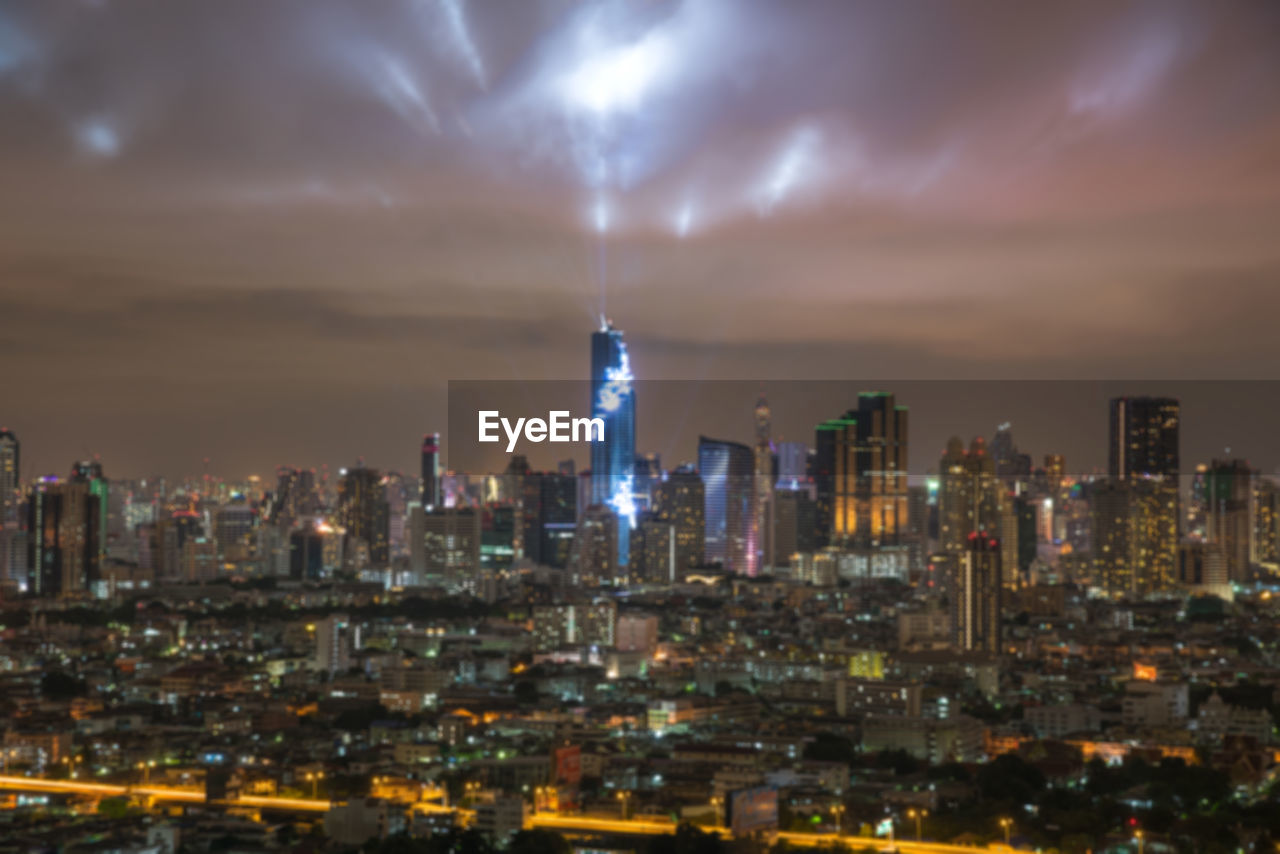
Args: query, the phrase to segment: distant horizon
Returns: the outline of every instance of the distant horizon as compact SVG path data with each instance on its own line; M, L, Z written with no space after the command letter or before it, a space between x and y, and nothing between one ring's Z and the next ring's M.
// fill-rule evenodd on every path
M1107 400L1125 390L1128 396L1171 396L1181 401L1182 470L1186 476L1213 459L1244 459L1265 475L1280 474L1280 442L1271 442L1267 401L1280 400L1280 381L1097 382L945 380L669 381L637 379L637 456L658 453L664 470L696 462L698 435L752 444L754 431L753 408L762 390L772 409L773 441L800 441L812 449L816 424L854 407L859 391L886 391L913 413L909 426L909 467L912 478L935 472L947 440L955 435L967 446L976 435L990 441L1000 423L1009 422L1018 451L1031 455L1033 467L1041 467L1045 454L1060 453L1066 457L1068 473L1079 476L1107 473ZM325 464L335 477L340 469L355 467L362 458L369 468L417 479L422 434L441 433L442 465L452 471L480 475L502 473L510 457L486 445L485 465L468 465L480 450L468 434L465 461L457 466L458 446L449 440L453 417L433 429L406 434L402 450L334 457L326 461L295 459L237 473L220 468L217 457L210 457L208 474L224 482L240 482L256 475L269 485L280 466L320 470ZM54 455L10 426L22 446L22 480L51 475L64 477L76 460L100 459L110 479L136 480L160 477L177 481L200 480L204 471L174 472L116 467L109 453L70 455L62 465L33 467L32 457L41 463ZM541 389L557 399L589 398L587 381L539 381L529 382L479 381L453 384L528 402L533 390ZM586 454L567 446L521 446L521 451L537 470L554 470L559 461L573 458L578 471L590 468ZM848 401L839 407L805 400L814 390L848 389ZM664 407L654 402L657 391L682 407L678 425L663 419ZM470 435L473 410L461 419ZM920 398L926 394L941 395L932 405ZM732 412L728 400L741 401L738 413ZM956 409L944 419L939 406ZM1054 428L1063 430L1055 439L1046 438ZM1043 393L1039 399L1025 395L1028 390ZM1093 403L1076 408L1081 399Z

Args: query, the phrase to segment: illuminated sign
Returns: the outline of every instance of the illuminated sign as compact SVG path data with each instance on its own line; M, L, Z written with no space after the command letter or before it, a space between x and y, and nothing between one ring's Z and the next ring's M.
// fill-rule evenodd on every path
M778 825L778 796L776 788L766 786L735 791L729 794L727 819L734 836L745 835L762 830L776 830Z

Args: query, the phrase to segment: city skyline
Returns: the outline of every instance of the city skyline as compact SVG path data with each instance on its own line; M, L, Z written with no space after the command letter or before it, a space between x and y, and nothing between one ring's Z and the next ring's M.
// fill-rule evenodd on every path
M818 3L796 16L720 2L628 5L535 2L510 15L478 5L447 21L441 5L358 16L339 4L226 4L216 16L196 4L37 4L0 11L0 123L11 130L0 146L0 348L25 364L8 382L0 420L27 438L34 470L98 452L127 471L191 472L206 455L232 471L264 471L283 461L367 459L408 472L411 437L443 421L447 380L585 378L578 336L605 312L619 321L645 379L945 378L1206 379L1274 377L1277 255L1272 234L1278 204L1276 15L1268 4L1076 4L1038 11L985 3L971 10ZM721 33L733 34L734 50L708 50Z

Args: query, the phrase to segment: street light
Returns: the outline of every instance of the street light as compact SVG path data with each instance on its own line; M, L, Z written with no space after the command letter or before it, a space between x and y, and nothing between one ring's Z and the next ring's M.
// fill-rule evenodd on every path
M830 808L836 819L836 835L840 836L842 832L842 817L846 809L846 807L842 804L838 804Z
M722 826L722 814L721 809L725 799L721 796L715 795L710 800L713 810L714 822L714 826L718 828Z
M621 817L624 822L628 817L628 806L631 793L624 790L616 793L616 796L620 803Z
M1005 841L1006 846L1010 844L1011 828L1014 821L1010 818L1000 818L1000 824L1004 831Z
M318 781L324 777L324 772L316 772L314 773L308 773L304 776L306 780L312 783L312 795L313 799L318 799Z
M1135 837L1138 843L1138 854L1143 854L1144 850L1144 834L1143 830L1139 829L1135 831Z
M921 823L923 818L928 816L928 811L923 809L918 809L912 808L907 811L907 816L914 819L916 824L916 842L921 841L922 837Z

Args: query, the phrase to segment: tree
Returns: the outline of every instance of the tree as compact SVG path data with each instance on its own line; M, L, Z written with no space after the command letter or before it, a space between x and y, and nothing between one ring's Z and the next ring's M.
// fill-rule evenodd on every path
M45 698L57 701L63 701L85 696L87 692L87 687L84 681L63 671L49 671L42 676L40 684L41 694Z
M539 695L537 684L531 680L521 680L515 683L513 690L516 701L522 705L530 705L537 702Z
M562 836L554 831L543 829L520 830L511 840L506 850L510 854L571 854L573 849L571 844Z
M851 762L855 757L857 752L849 738L830 732L820 732L805 746L803 754L804 758L809 760Z
M1014 754L1005 753L983 766L978 772L976 781L984 797L996 800L1009 800L1022 804L1031 802L1044 789L1046 782L1044 775L1040 770Z
M722 847L720 838L717 834L703 831L692 825L685 823L678 827L668 847L665 839L656 840L652 851L670 852L670 854L720 854Z

